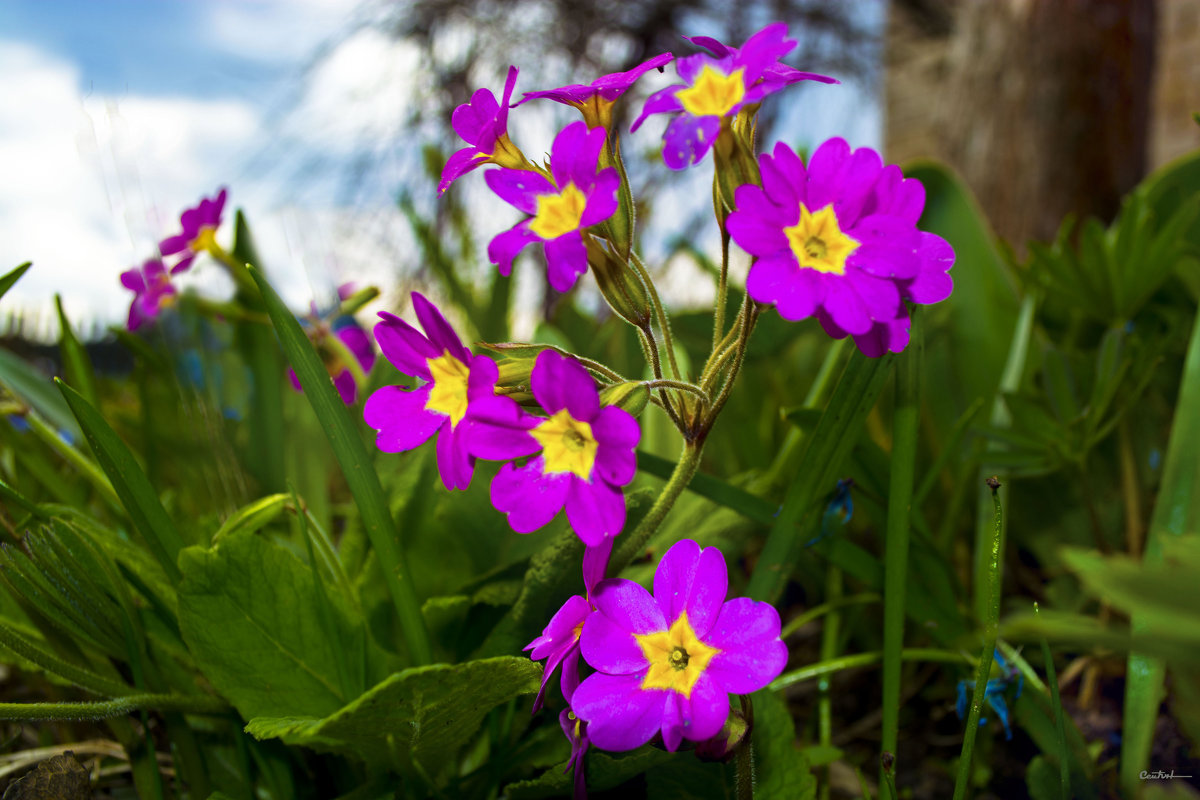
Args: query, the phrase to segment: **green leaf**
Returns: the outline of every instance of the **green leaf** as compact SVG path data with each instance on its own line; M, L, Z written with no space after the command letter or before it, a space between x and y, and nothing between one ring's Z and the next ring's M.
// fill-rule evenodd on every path
M674 800L733 800L736 796L736 776L734 764L702 762L694 758L676 758L646 773L646 796L653 798L670 798ZM763 798L772 796L764 793Z
M330 596L334 610L334 635L329 637L314 611L317 598L312 570L289 551L254 534L244 533L227 536L211 549L189 547L179 557L183 578L178 597L181 632L199 667L217 691L234 704L245 718L288 714L322 716L337 710L350 699L340 684L338 660L355 658L364 646L365 629L337 595Z
M324 365L297 321L259 271L252 268L251 273L258 285L284 351L296 374L337 458L360 513L362 523L382 568L390 594L397 611L410 656L416 663L428 663L432 658L432 651L407 563L400 548L398 532L377 474L349 411L342 402Z
M0 300L7 292L28 270L32 266L31 262L25 262L7 273L0 278Z
M212 537L212 544L215 545L225 537L239 533L252 533L271 523L282 514L290 498L289 495L280 493L266 496L250 503L234 512L221 526Z
M763 798L786 797L801 800L810 800L816 796L817 783L806 757L796 746L794 721L782 693L763 690L753 694L754 724L752 738L755 760L755 794Z
M408 770L415 764L433 775L474 733L489 710L518 696L537 692L542 674L541 666L523 657L506 656L454 665L442 664L412 668L391 675L343 708L321 719L314 716L260 717L251 719L245 730L259 739L280 738L286 743L358 758L372 766Z
M94 407L75 391L58 380L60 390L83 429L93 452L146 545L172 579L178 580L180 573L176 560L184 542L146 475L141 469L130 450Z
M647 745L630 753L617 757L592 749L586 760L586 776L588 789L593 792L604 791L615 788L638 775L668 763L676 756L661 749ZM572 774L564 772L565 766L560 764L549 769L536 779L512 783L505 787L505 794L512 800L536 800L562 797L571 793L573 782Z
M55 294L55 302L60 328L60 340L59 344L65 372L68 382L74 385L87 400L95 406L99 406L99 398L96 386L96 379L91 361L85 349L76 336L62 306L61 295Z

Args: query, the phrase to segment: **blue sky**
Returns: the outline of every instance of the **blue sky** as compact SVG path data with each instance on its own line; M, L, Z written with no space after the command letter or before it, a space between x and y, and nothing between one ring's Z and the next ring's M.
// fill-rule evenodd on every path
M157 240L172 232L180 210L227 184L232 205L246 209L269 275L294 307L326 302L339 282L375 283L393 292L384 302L400 305L399 272L415 250L392 200L405 177L402 161L418 152L414 141L396 135L420 68L414 52L370 29L356 28L354 16L378 7L339 0L211 0L188 2L153 0L2 0L0 9L0 273L28 259L35 266L4 299L0 317L19 307L45 336L54 336L53 294L61 292L68 315L86 328L122 322L131 296L119 286L118 274L153 254ZM845 134L855 145L879 145L879 109L860 90L850 87L813 87L796 97L800 127L814 140ZM373 170L376 190L349 203L325 178L295 178L294 164L348 162L364 143L394 155ZM566 109L529 104L510 117L514 139L533 155L547 147ZM480 179L466 189L469 204L479 204L481 242L517 221L515 212L492 199ZM709 194L708 167L678 184L659 204L692 202ZM208 293L229 290L220 270L210 265L186 276ZM680 300L704 300L687 293L702 283L676 269L666 289ZM638 134L639 146L651 146L662 127L649 122ZM335 44L318 69L302 74L319 47ZM673 81L669 72L645 77L647 91Z

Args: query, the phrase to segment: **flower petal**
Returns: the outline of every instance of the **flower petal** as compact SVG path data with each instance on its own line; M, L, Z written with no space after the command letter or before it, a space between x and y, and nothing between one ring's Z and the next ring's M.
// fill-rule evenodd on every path
M813 211L821 209L833 201L839 188L839 184L845 163L850 155L850 147L844 139L837 137L825 141L813 154L807 166L807 186L806 205Z
M624 526L626 515L624 494L601 479L586 481L572 474L565 506L569 522L581 540L589 546L598 546L607 538L618 536Z
M669 626L662 609L647 590L638 584L625 579L612 579L599 582L591 599L593 605L619 627L631 633L643 634L667 630ZM585 650L585 657L591 665L592 661Z
M588 724L588 739L598 747L612 751L623 751L635 749L648 742L660 730L663 711L663 697L661 691L648 691L640 689L641 677L636 675L609 675L597 672L584 680L572 696L572 711Z
M605 537L604 541L595 546L589 546L585 548L582 567L583 577L586 592L590 595L594 592L596 584L604 578L611 555L614 541L614 537Z
M664 555L657 567L653 580L654 598L669 620L673 621L686 611L688 621L696 635L702 639L716 620L728 591L728 573L723 555L717 547L701 548L694 540L684 539L673 545Z
M588 194L585 209L580 221L580 227L585 228L602 222L612 216L618 208L617 192L620 184L620 178L615 168L609 166L597 173L592 187Z
M437 443L437 461L440 475L443 483L448 490L465 489L469 487L473 474L474 458L470 456L467 447L468 439L465 427L461 423L456 426L450 424L442 431Z
M778 612L769 604L746 598L737 598L724 604L713 626L704 638L705 643L721 651L708 663L705 673L724 691L735 694L747 694L765 687L783 671L787 661L787 649L780 637L781 626Z
M427 363L427 359L439 357L442 353L423 335L405 321L388 312L379 312L382 321L375 325L373 331L376 341L387 360L401 372L405 374L430 380L431 376Z
M606 135L605 129L601 127L589 129L585 121L577 121L567 126L558 133L552 145L550 166L555 181L560 188L565 188L568 183L572 183L581 188L592 182L597 171L600 152L604 146Z
M544 460L539 456L520 469L509 463L502 467L491 484L490 496L494 506L503 513L507 514L510 526L518 533L529 533L548 524L562 508L568 492L571 475L567 473L544 475Z
M440 196L453 182L463 175L474 170L488 161L488 156L473 146L457 150L447 160L440 177L437 188L437 192Z
M530 229L528 219L519 223L511 229L499 234L490 241L488 248L488 255L490 262L497 265L501 275L508 276L511 272L513 262L516 257L526 246L541 240Z
M530 381L533 395L545 411L552 415L565 408L576 420L589 422L599 414L599 397L595 382L584 366L574 359L551 350L543 350L537 357Z
M724 725L729 713L728 693L719 686L706 671L699 676L688 697L676 692L668 692L662 727L664 742L668 750L675 751L683 737L691 741L702 741L716 735Z
M656 92L649 97L644 104L641 112L630 128L631 133L637 130L648 116L661 113L668 113L682 110L682 105L675 95L681 89L686 88L682 85L672 85Z
M463 346L459 337L439 310L421 294L414 291L411 296L415 313L430 343L439 355L448 351L451 356L466 364L470 361L471 353Z
M410 450L423 444L448 421L445 416L426 410L430 387L425 386L415 391L406 391L397 386L385 386L375 391L368 399L364 407L364 418L368 425L377 431L376 446L384 452L400 452Z
M703 159L720 133L720 118L714 115L695 117L689 114L680 114L670 121L664 135L664 145L663 156L664 162L670 169L681 170Z
M587 617L580 639L581 651L588 664L593 668L609 674L625 674L644 673L648 668L649 662L631 631L601 612L596 612Z
M527 431L541 422L540 418L525 413L516 402L508 397L494 396L480 398L469 403L467 417L459 424L465 426L468 450L472 455L489 460L506 460L531 455L542 447Z
M502 168L489 170L484 176L487 184L497 196L524 213L533 215L538 212L538 196L557 194L557 190L545 176L530 170Z
M588 265L586 248L580 231L576 229L544 243L544 250L548 271L548 280L552 288L560 292L569 291L575 284L579 276L585 273Z

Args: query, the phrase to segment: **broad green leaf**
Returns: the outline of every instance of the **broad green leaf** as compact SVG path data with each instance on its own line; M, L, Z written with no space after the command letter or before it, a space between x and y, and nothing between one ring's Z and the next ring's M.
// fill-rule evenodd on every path
M645 746L627 754L615 756L592 749L586 759L586 779L588 789L593 792L605 791L616 787L642 773L658 768L676 758L682 757L651 746ZM564 797L572 793L573 777L569 772L564 772L565 765L556 765L535 779L508 784L505 788L505 794L512 800L535 800Z
M406 559L400 548L398 532L377 474L349 411L342 402L324 365L297 321L259 271L252 268L251 273L262 292L265 304L285 353L297 375L337 458L359 511L362 523L383 571L411 657L416 663L428 663L432 658L431 648Z
M7 292L28 270L32 266L31 262L25 262L2 276L0 276L0 300Z
M180 629L196 661L214 688L236 706L245 718L290 714L320 716L330 714L352 699L340 684L338 659L350 659L352 664L365 645L366 629L336 594L330 598L334 607L335 636L326 636L317 614L317 597L312 570L289 551L254 534L242 533L228 536L212 548L189 547L179 556L183 577L179 593Z
M71 410L75 414L100 465L108 477L142 539L170 577L178 581L180 574L176 561L184 542L146 475L138 464L129 448L112 429L96 409L74 390L59 381L58 385Z
M704 762L694 758L676 758L646 773L647 797L677 800L733 800L737 797L735 764ZM762 794L766 798L772 795Z
M282 717L259 716L251 719L245 730L260 739L279 738L286 743L349 756L365 761L370 766L409 770L415 763L433 775L472 736L489 710L516 697L537 692L543 668L526 658L506 656L453 665L443 664L412 668L393 674L344 707L322 718L297 715Z
M6 349L0 348L0 382L15 395L41 414L56 430L64 432L72 439L77 440L81 437L82 433L68 405L58 393L54 391L52 382L24 361Z
M754 724L751 738L754 750L756 783L755 788L756 795L767 798L786 797L798 800L810 800L816 796L817 784L806 757L796 746L794 721L782 693L763 690L753 694Z

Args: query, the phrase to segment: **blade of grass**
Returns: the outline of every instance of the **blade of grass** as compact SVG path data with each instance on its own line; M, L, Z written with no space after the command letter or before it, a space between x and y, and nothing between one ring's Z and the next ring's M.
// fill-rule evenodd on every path
M1070 790L1070 769L1069 765L1064 716L1053 657L1047 638L1042 637L1040 643L1053 705L1058 739L1058 758L1060 774L1060 794L1061 800L1067 800L1071 797ZM1039 612L1038 605L1035 601L1034 606L1035 615Z
M56 310L60 326L60 336L59 345L66 377L90 403L99 407L99 399L94 371L91 361L84 347L75 335L63 308L61 295L55 294Z
M987 586L985 595L986 612L982 619L983 625L983 644L975 679L975 684L958 766L953 799L960 800L965 797L970 783L972 757L987 685L996 645L1001 598L1000 565L1002 550L1004 517L999 492L1000 482L993 477L987 480L993 501L993 531L988 554Z
M901 685L901 654L904 638L909 534L915 476L920 397L922 346L920 313L915 308L912 317L911 341L907 351L900 357L897 374L893 420L893 438L888 499L885 551L884 607L881 746L883 751L897 757L898 732ZM880 778L882 785L890 775L890 771L881 767Z
M7 273L0 278L0 298L2 298L7 292L28 270L32 266L31 262L25 262Z
M405 557L401 550L398 532L377 474L348 409L342 402L325 367L298 322L258 269L250 267L251 275L258 285L282 347L298 378L339 462L384 575L413 663L420 665L431 663L432 653L428 635Z
M791 574L792 567L805 541L796 525L799 521L819 515L818 502L821 495L831 487L889 373L895 355L889 353L877 359L868 358L855 349L815 430L806 439L800 468L792 478L783 505L774 521L748 587L747 595L757 600L771 602L777 601Z
M1194 322L1184 367L1179 395L1163 468L1162 482L1148 528L1143 563L1159 563L1163 560L1163 539L1200 529L1200 504L1195 498L1200 497L1200 461L1195 456L1200 450L1200 417L1195 411L1200 405L1200 313ZM1164 687L1165 665L1163 661L1135 651L1130 653L1127 666L1120 772L1120 783L1124 792L1132 797L1141 783L1139 773L1146 769ZM1131 633L1135 638L1145 625L1144 616L1135 611L1130 620Z
M184 542L170 517L162 505L149 480L138 464L131 451L95 408L78 393L60 381L55 381L82 428L97 460L107 476L139 535L170 578L177 583L182 577L176 562L179 551L184 547Z

